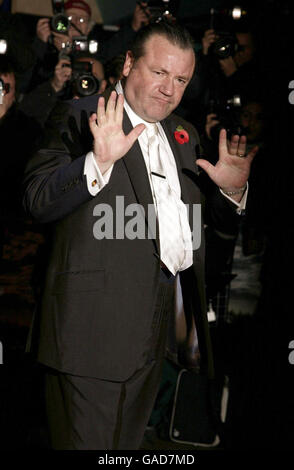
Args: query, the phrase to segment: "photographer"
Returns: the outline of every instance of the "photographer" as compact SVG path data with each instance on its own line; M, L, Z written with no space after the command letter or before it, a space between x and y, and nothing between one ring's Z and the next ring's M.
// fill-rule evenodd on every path
M52 78L57 66L60 59L59 54L62 52L69 53L71 49L74 38L81 37L87 38L89 32L94 23L91 20L91 10L87 3L82 1L69 1L64 4L64 20L66 23L69 19L68 30L62 33L57 32L58 26L54 25L52 20L48 18L42 18L38 20L36 28L36 35L33 46L37 59L34 69L32 79L30 85L30 90ZM57 84L61 77L54 77L54 84Z
M91 19L91 10L88 4L82 0L70 0L65 2L62 9L65 23L70 22L67 28L62 28L56 19L56 26L50 18L42 18L38 20L36 28L36 36L33 45L34 52L37 58L30 86L30 90L42 83L52 78L53 72L58 61L60 52L68 53L73 43L74 38L84 36L88 41L93 40L98 41L98 52L94 55L95 59L104 62L126 51L134 38L136 33L142 26L148 22L148 17L147 2L141 2L136 5L133 16L130 22L122 26L118 32L112 35L110 39L104 40L105 34L102 28ZM67 31L61 32L62 29Z
M150 18L150 14L148 8L148 2L141 1L137 2L131 19L125 23L120 27L119 31L112 35L110 39L102 39L100 43L99 51L101 55L101 59L103 63L107 62L120 55L125 53L130 47L131 44L140 28L149 23ZM94 34L94 29L90 36L98 40L101 38Z
M38 86L29 93L23 96L20 107L26 114L35 118L43 127L51 111L59 100L65 100L93 94L101 93L105 90L107 83L104 77L104 68L102 64L88 53L83 53L71 58L70 56L61 58L55 67L54 75L52 79L45 82ZM42 107L39 106L42 101Z
M41 135L41 129L35 120L25 115L19 108L17 104L18 84L16 77L14 62L6 55L0 55L0 131L1 153L0 200L0 254L1 256L5 233L5 239L14 229L20 234L23 226L22 194L21 191L24 168L30 155L37 147L37 142Z
M15 14L10 13L10 11L5 11L0 0L0 39L6 40L7 44L7 53L13 63L14 73L19 77L19 81L18 85L20 92L25 92L28 88L31 77L31 71L35 61L35 57L31 45L30 37L25 25L20 16Z
M273 166L273 155L267 138L270 120L264 103L252 96L239 110L239 119L240 129L247 138L247 146L249 150L257 145L259 149L253 164L249 180L249 188L246 211L242 218L236 237L229 237L225 234L217 233L208 225L206 229L207 251L207 285L208 295L214 300L220 296L227 295L226 302L215 301L217 305L223 305L223 310L217 313L223 316L222 319L230 320L230 316L239 313L250 315L254 314L257 308L262 285L262 273L263 257L268 234L268 229L271 218L269 196L265 207L264 202L264 194L270 195L274 177ZM205 130L206 134L202 141L204 152L209 160L214 164L217 145L215 127L223 127L222 122L215 113L207 114ZM229 287L228 291L224 287L225 277Z
M246 28L243 31L241 25L238 29L235 25L236 32L227 33L227 37L224 41L214 29L208 29L204 34L202 41L202 59L206 64L206 70L208 82L209 96L218 99L220 96L226 99L230 98L234 95L239 95L245 99L250 94L253 88L258 93L261 83L255 46L254 42L253 33Z

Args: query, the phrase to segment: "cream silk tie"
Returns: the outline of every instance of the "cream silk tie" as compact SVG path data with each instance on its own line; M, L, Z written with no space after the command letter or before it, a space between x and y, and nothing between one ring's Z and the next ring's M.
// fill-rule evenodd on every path
M168 182L160 156L160 149L158 133L158 129L156 124L152 124L147 127L148 144L149 164L150 176L152 187L153 195L156 206L157 217L158 217L161 260L174 276L181 266L185 256L185 247L183 237L183 231L179 211L177 206L176 197Z

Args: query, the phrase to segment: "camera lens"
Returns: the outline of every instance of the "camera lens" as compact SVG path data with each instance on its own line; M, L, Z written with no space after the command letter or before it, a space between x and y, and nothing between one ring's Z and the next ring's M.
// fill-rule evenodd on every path
M99 87L99 85L97 81L94 76L86 74L85 75L81 75L79 76L77 81L76 82L76 90L79 96L89 96L94 94L98 91Z
M213 51L217 56L218 58L223 59L227 58L231 56L234 56L237 50L238 46L237 40L233 35L225 33L221 33L213 45Z
M227 58L232 55L232 48L230 42L223 38L219 38L221 39L215 41L214 48L214 52L218 57L222 59Z
M51 25L53 30L58 33L67 33L67 32L69 28L69 21L67 17L65 15L61 14L57 14L52 18L52 22Z

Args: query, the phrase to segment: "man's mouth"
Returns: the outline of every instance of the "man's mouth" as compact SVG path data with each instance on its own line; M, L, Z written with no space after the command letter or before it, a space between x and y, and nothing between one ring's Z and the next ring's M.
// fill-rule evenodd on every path
M154 97L155 100L163 104L171 104L170 100L159 97Z

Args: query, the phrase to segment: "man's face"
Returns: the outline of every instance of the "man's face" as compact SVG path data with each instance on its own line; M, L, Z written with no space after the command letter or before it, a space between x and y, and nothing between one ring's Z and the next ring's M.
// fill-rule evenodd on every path
M13 73L6 73L4 74L0 74L0 77L5 84L9 84L10 88L9 87L9 92L4 94L3 100L3 104L1 105L0 106L4 106L2 107L5 108L5 112L11 107L15 100L15 78Z
M165 118L177 107L190 80L194 71L195 61L194 51L191 49L184 50L170 43L165 37L158 35L153 35L146 43L144 48L146 52L136 62L128 51L123 70L123 74L126 79L125 87L124 91L127 102L136 113L138 115L147 122L153 122L160 121Z
M234 59L237 65L240 66L248 62L253 58L254 50L253 42L251 34L247 33L236 33L237 38L239 46L243 48L235 54Z
M247 135L247 142L256 142L261 139L265 124L264 119L262 107L260 103L252 102L245 105L241 113L241 125L246 129Z
M90 18L88 14L83 10L78 8L71 8L66 10L66 16L70 19L71 23L75 25L81 31L83 35L87 35L89 31L89 26ZM69 30L69 36L71 37L75 37L80 36L80 33L75 28L71 26Z

